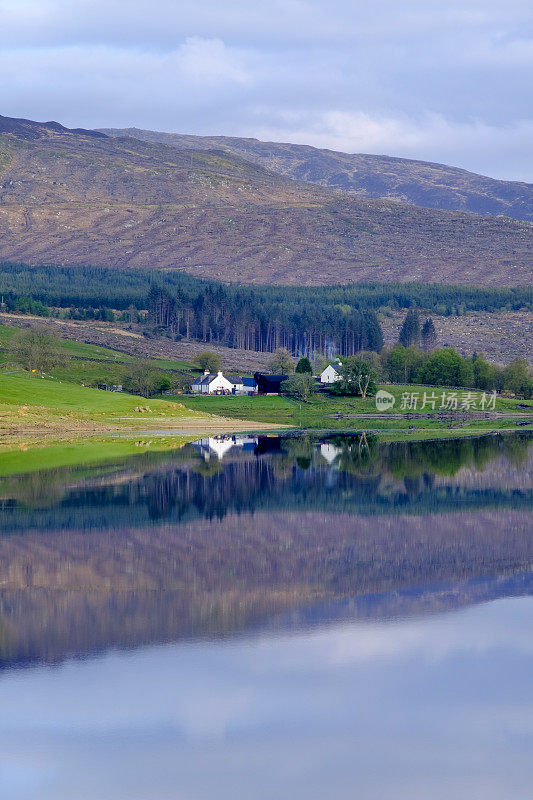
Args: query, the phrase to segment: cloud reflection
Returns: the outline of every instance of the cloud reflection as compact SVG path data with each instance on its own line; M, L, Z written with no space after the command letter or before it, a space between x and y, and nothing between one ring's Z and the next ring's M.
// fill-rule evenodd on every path
M533 773L529 757L533 736L531 683L533 602L528 598L500 601L453 614L392 623L335 625L311 632L159 647L51 668L8 673L0 686L1 724L0 788L9 789L12 800L34 797L37 774L41 800L70 800L82 775L83 800L101 800L103 789L116 800L242 797L351 798L356 784L358 799L476 797L526 799ZM21 764L31 764L28 788L16 783Z

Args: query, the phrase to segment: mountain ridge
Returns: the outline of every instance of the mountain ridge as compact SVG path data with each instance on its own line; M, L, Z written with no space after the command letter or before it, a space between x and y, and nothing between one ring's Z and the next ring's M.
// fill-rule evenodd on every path
M477 174L461 168L439 163L386 155L347 153L305 145L226 136L197 136L130 128L124 129L102 128L97 131L110 136L126 135L140 140L167 144L176 148L204 150L218 148L242 157L287 177L373 199L394 199L421 207L462 211L491 216L501 214L522 220L533 221L533 185L525 182L500 180Z
M377 281L424 281L478 285L529 285L533 226L528 222L462 212L422 208L390 198L368 198L284 176L232 153L219 150L186 149L134 138L94 136L80 129L67 129L57 123L42 124L2 117L0 136L0 260L27 264L86 265L122 268L137 267L184 270L201 277L260 284L321 285Z

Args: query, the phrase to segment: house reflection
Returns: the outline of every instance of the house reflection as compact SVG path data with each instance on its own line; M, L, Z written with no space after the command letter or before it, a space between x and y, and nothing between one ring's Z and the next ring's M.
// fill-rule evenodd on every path
M191 443L193 448L202 455L205 461L209 461L211 457L216 456L219 461L229 454L235 455L239 453L252 453L258 455L275 452L281 452L281 438L278 436L270 436L266 435L258 436L236 435L217 435L210 437L206 437Z

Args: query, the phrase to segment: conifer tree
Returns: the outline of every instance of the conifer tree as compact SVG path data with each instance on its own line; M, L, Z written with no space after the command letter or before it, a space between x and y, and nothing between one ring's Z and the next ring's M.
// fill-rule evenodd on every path
M295 372L299 374L307 373L312 374L312 367L310 361L307 357L302 357L298 362L296 366Z
M436 348L437 340L437 336L434 324L432 318L427 318L423 326L421 335L422 337L422 346L425 352L430 352Z
M412 345L418 345L420 341L420 324L418 312L415 310L409 310L404 320L399 336L399 341L404 347L408 347Z

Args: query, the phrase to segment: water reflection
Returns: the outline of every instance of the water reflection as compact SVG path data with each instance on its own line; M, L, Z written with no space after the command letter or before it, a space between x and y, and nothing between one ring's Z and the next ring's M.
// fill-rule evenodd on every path
M463 606L486 599L531 592L533 457L528 434L482 436L476 439L383 445L373 436L224 437L204 439L169 454L150 453L103 468L62 469L4 479L0 483L0 661L6 666L37 661L59 661L68 656L192 637L221 635L264 627L309 626L325 620L386 618Z
M0 795L11 800L100 800L105 797L115 800L215 800L289 798L296 800L371 800L530 799L532 782L533 702L531 679L533 601L525 598L501 601L442 616L377 623L345 623L287 635L261 635L239 640L195 642L144 649L131 654L113 653L104 658L8 674L0 683Z

